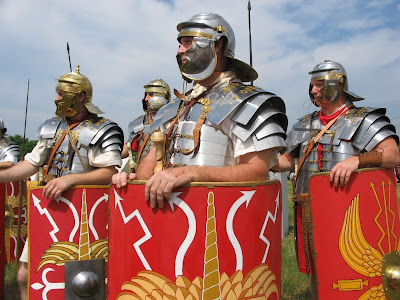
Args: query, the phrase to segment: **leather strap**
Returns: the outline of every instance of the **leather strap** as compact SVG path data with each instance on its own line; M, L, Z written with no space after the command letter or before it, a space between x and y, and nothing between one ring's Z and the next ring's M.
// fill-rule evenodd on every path
M81 123L74 123L76 124L68 125L67 124L67 129L63 132L61 136L56 143L52 150L47 163L47 167L44 167L44 175L47 175L48 170L51 168L51 164L55 154L65 137L69 130L73 129L75 127Z
M137 165L140 162L141 156L145 146L146 146L147 143L150 136L149 133L147 133L144 138L141 146L138 152L137 159ZM150 126L153 122L151 115L149 113L149 124ZM140 133L139 139L141 138L143 134L143 129Z
M314 146L317 142L330 127L335 123L338 118L348 111L348 109L344 109L343 111L328 123L324 126L324 127L310 143L306 149L306 150L299 163L297 169L295 176L294 175L292 179L293 185L293 189L295 189L295 185L298 175L303 164Z
M76 147L76 141L73 140L72 134L69 127L67 127L69 142L70 140L71 145L79 159L84 169L85 173L88 171L86 166L80 153Z

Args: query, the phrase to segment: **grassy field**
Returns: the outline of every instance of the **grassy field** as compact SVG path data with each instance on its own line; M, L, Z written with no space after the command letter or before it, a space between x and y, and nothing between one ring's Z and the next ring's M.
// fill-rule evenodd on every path
M282 279L281 277L282 295L281 300L311 299L311 292L309 286L309 277L306 275L299 272L298 271L294 246L293 221L293 204L291 200L289 201L289 235L282 240ZM15 300L19 299L18 290L19 292L16 275L16 267L14 264L6 265L5 276L5 285L4 289L5 293L4 298L6 300ZM288 189L289 199L291 195L291 183L289 180L288 185ZM398 198L400 201L400 183L397 186L397 192Z

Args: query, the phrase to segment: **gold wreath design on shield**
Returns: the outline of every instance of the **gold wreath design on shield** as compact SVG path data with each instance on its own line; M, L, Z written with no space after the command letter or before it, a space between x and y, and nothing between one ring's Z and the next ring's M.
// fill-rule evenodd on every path
M339 249L342 256L348 266L361 275L371 278L378 277L382 277L382 263L385 252L380 243L386 238L388 239L389 252L400 249L400 245L397 237L394 231L394 224L396 215L390 206L390 194L391 183L389 180L389 199L387 199L385 189L385 183L383 180L382 185L384 201L384 208L381 204L375 190L375 185L371 182L370 186L373 191L380 210L375 217L374 220L382 235L378 243L378 249L374 248L366 239L362 230L359 212L360 193L354 198L345 215L339 239ZM368 285L368 280L364 281L361 279L355 279L353 280L339 280L339 282L333 284L333 288L339 288L339 290L362 290L364 285ZM361 295L358 299L386 299L383 286L381 284L374 286ZM378 218L385 213L385 222L386 231L378 222ZM392 246L390 237L393 236L396 244ZM394 217L390 224L389 215Z
M7 261L10 262L11 252L10 254L11 248L10 241L11 237L18 238L18 225L14 225L14 210L19 208L20 196L7 196L6 194L5 201L5 212L6 216L5 223L5 246L7 258ZM26 238L27 234L27 224L21 224L20 229L20 238ZM25 206L26 208L27 201L25 196L21 195L22 199L21 204L21 209Z

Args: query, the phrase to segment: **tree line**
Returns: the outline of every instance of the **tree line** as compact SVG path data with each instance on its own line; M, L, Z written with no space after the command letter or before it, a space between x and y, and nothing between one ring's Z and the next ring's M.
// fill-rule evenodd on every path
M9 136L8 135L7 139L15 143L20 147L21 153L21 154L25 154L24 155L32 151L32 150L35 146L37 144L38 140L30 140L27 138L24 139L22 135L16 134L17 135Z

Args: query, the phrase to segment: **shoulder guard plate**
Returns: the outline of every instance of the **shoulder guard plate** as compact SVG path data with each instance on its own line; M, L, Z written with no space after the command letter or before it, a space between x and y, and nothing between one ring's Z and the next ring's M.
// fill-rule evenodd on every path
M39 137L45 139L52 139L54 136L60 124L66 122L65 119L58 117L53 117L53 118L46 120L39 128Z
M16 157L20 155L20 150L19 146L15 143L11 141L5 141L4 143L0 144L0 162L7 156L14 156Z
M144 129L144 125L145 117L147 115L142 115L140 116L131 122L129 123L128 128L129 134L131 135L139 133L140 131Z

